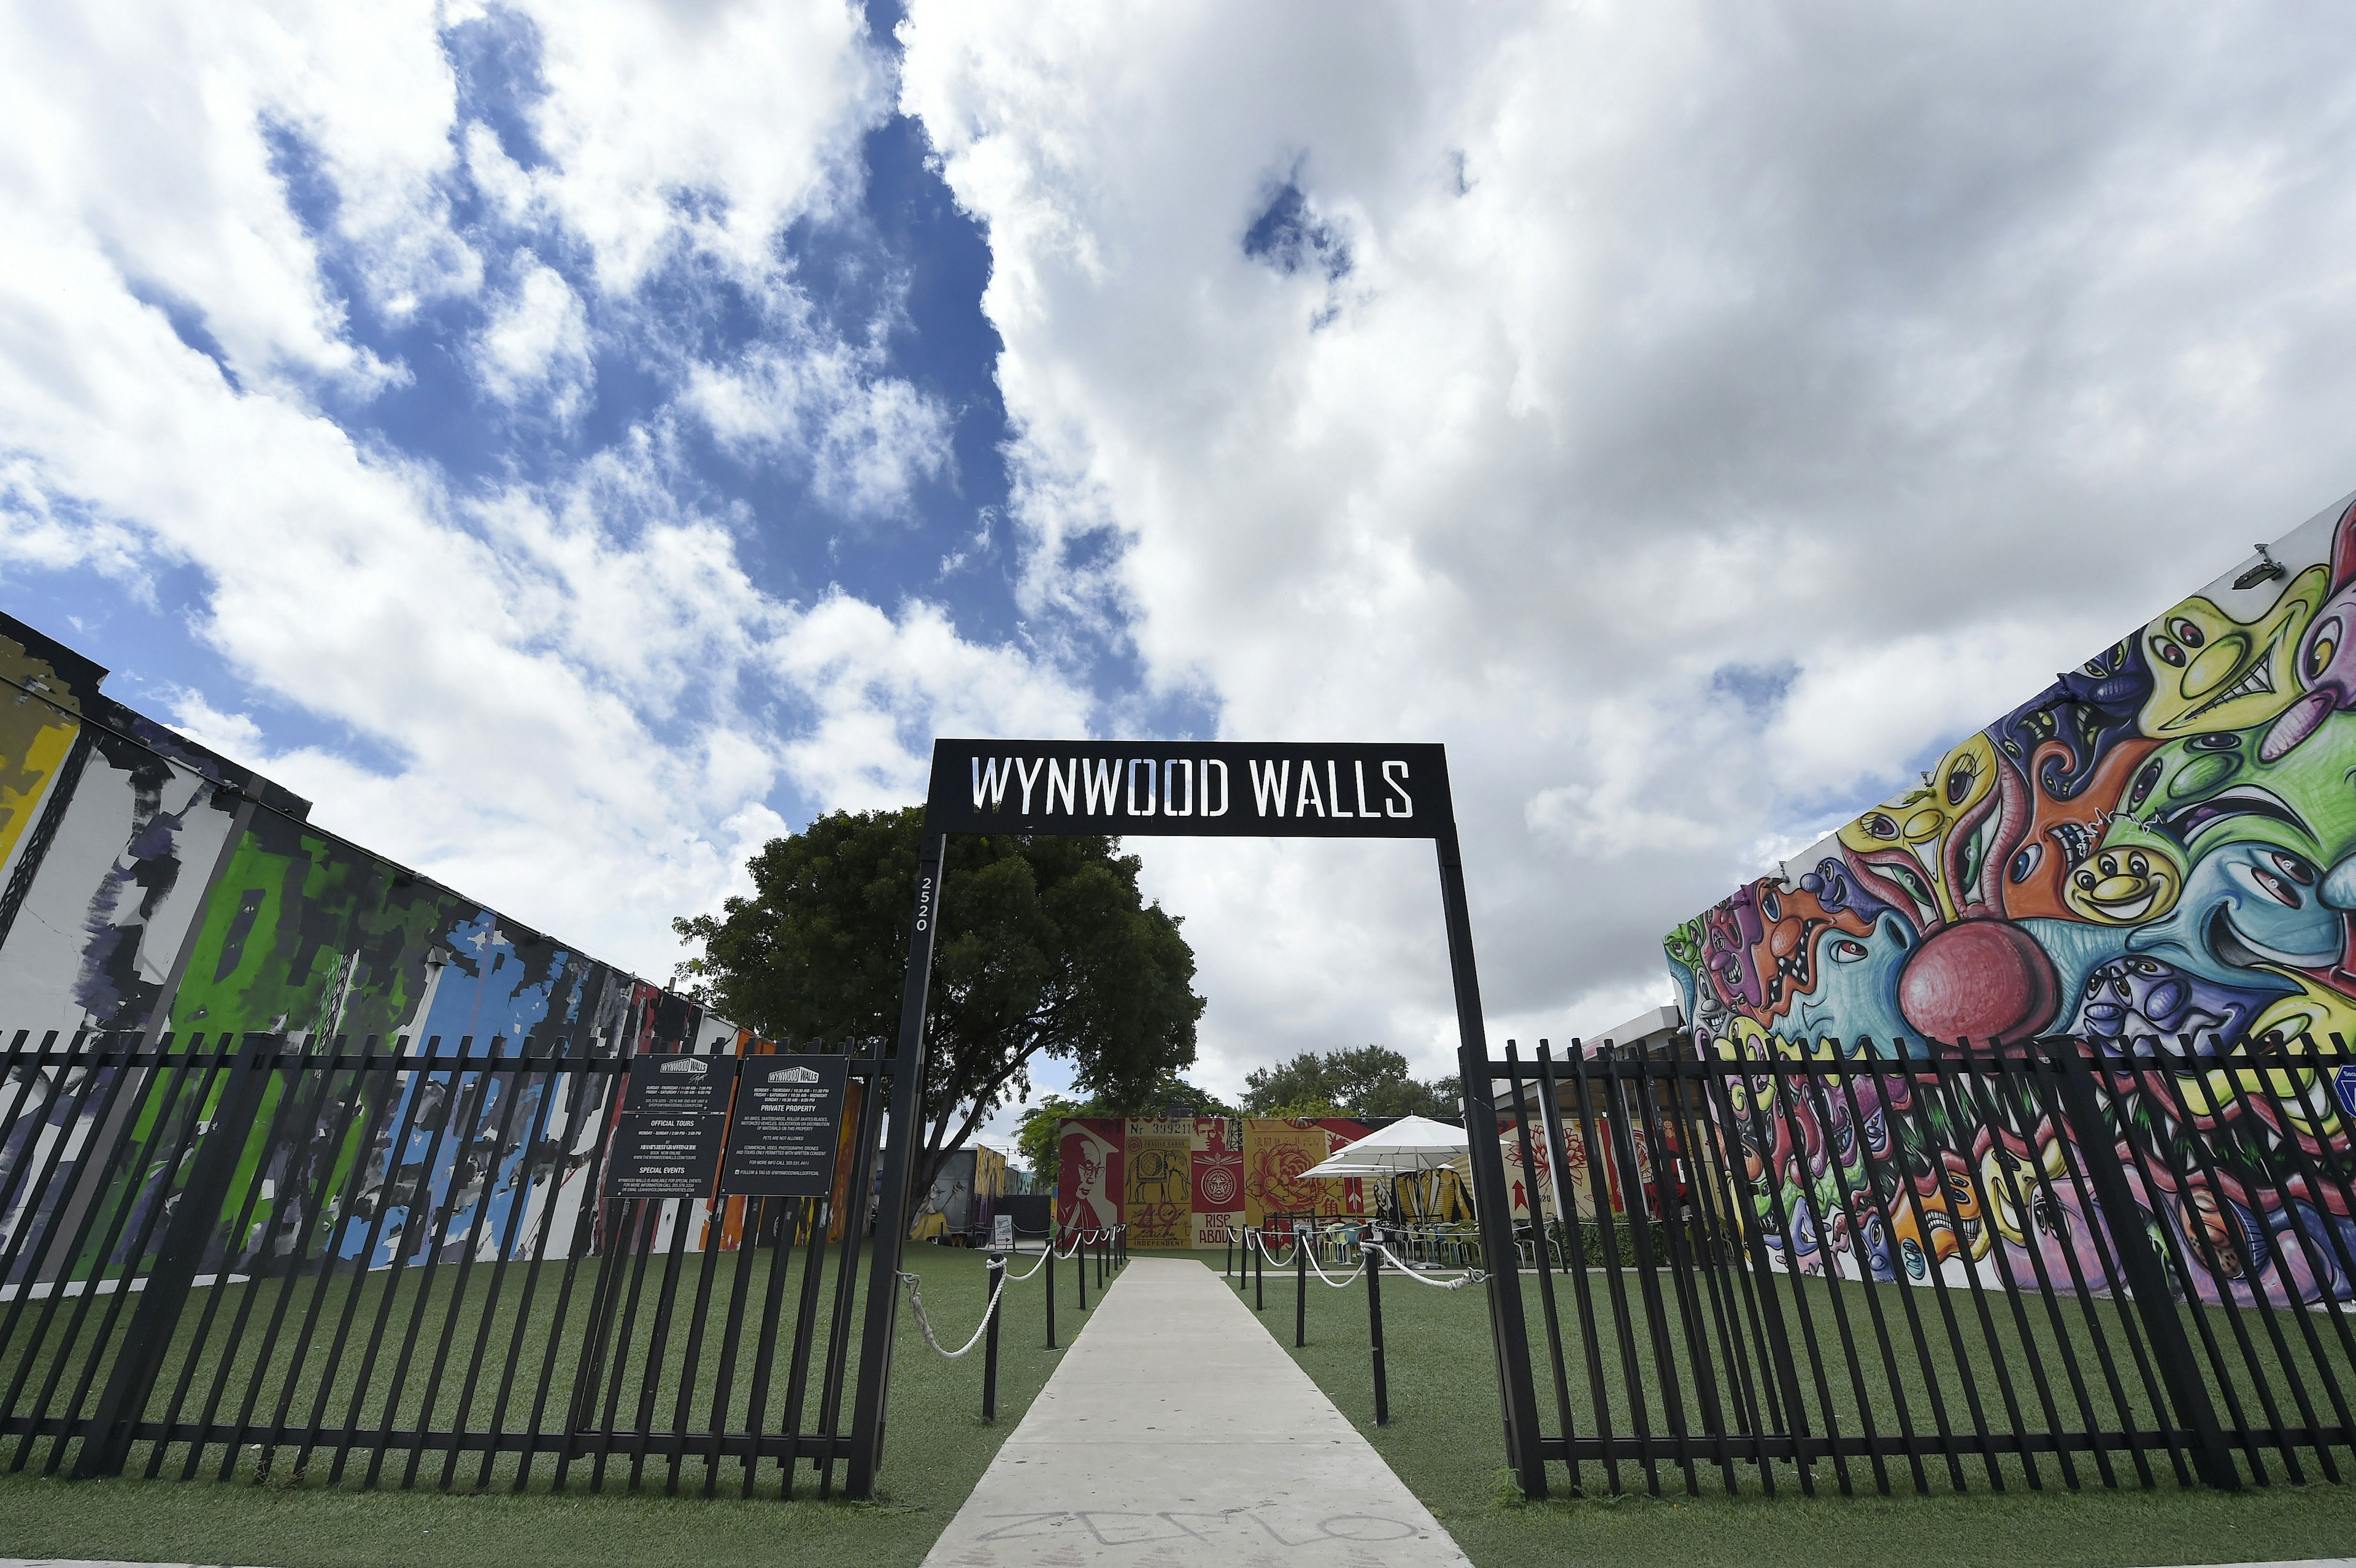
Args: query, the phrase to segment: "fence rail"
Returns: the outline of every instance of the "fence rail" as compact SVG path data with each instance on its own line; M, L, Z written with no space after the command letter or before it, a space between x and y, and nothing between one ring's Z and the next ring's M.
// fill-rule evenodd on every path
M502 1040L291 1040L282 1036L33 1038L20 1031L0 1051L0 1450L12 1471L313 1476L345 1486L643 1486L792 1497L802 1461L825 1496L852 1456L851 1390L889 1372L862 1355L864 1214L892 1063L866 1057L848 1064L858 1092L833 1195L822 1198L617 1199L601 1182L626 1061L571 1045L528 1056Z
M1544 1490L1548 1465L1564 1466L1574 1487L1662 1488L1664 1470L1697 1494L1713 1470L1724 1488L1871 1485L1876 1490L2178 1483L2225 1488L2340 1477L2356 1452L2356 1163L2350 1153L2356 1061L2338 1037L2235 1045L2046 1040L2010 1049L1888 1056L1758 1040L1741 1054L1706 1059L1601 1051L1468 1061L1468 1083L1485 1070L1502 1138L1543 1190L1491 1279L1493 1326L1521 1317L1526 1341L1498 1343L1513 1460L1526 1489ZM1475 1160L1477 1202L1492 1214L1509 1211L1495 1166ZM1624 1214L1603 1200L1608 1181L1624 1195ZM1505 1293L1535 1313L1497 1312ZM1573 1183L1591 1185L1584 1222Z

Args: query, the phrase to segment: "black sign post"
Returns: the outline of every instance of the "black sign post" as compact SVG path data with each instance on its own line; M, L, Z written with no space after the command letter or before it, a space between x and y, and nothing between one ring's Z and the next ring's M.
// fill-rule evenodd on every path
M935 742L898 1044L893 1060L890 1131L883 1171L852 1428L848 1491L856 1499L871 1496L880 1452L911 1176L920 1134L916 1117L925 1067L925 1016L948 834L979 833L1135 836L1428 838L1435 843L1457 1016L1468 1131L1494 1128L1495 1114L1445 749L1438 745L940 740ZM1477 1215L1490 1270L1488 1289L1507 1446L1526 1496L1543 1497L1546 1479L1509 1212L1487 1203ZM1468 1143L1478 1189L1503 1190L1502 1147L1494 1136L1472 1136Z

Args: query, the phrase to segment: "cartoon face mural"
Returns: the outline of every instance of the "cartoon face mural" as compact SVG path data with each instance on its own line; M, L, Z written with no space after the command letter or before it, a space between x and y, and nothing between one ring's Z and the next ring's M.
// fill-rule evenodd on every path
M2127 1181L2148 1232L2181 1243L2169 1263L2202 1300L2350 1298L2351 1269L2315 1264L2319 1238L2356 1218L2326 1211L2276 1170L2285 1149L2346 1161L2356 1079L2332 1038L2356 1048L2356 503L2342 501L2268 549L2280 571L2235 570L2119 639L1982 731L1956 740L1931 771L1787 863L1808 870L1756 880L1678 930L1665 946L1697 1051L1767 1063L1731 1096L1721 1156L1740 1173L1773 1257L1789 1269L1898 1280L1977 1269L1989 1280L2076 1272L2106 1289L2096 1217L2048 1111L1988 1095L1942 1105L1857 1078L1858 1108L1801 1092L1771 1064L1788 1051L1865 1061L2024 1046L2050 1029L2095 1042L2098 1104L2115 1104L2123 1139L2200 1136L2201 1149L2131 1160ZM2252 1066L2251 1051L2282 1053L2284 1065Z
M2237 621L2205 594L2190 597L2150 623L2142 634L2155 684L2138 720L2143 734L2158 739L2244 729L2269 722L2290 704L2299 688L2296 656L2302 636L2326 597L2330 576L2320 563L2297 574L2269 611L2248 622Z
M2001 911L2002 872L2029 821L2026 783L1987 733L1977 733L1950 751L1922 784L1843 827L1837 835L1860 880L1885 901L1908 912L1923 931L1960 919Z
M2260 744L2261 760L2276 762L2312 735L2329 713L2356 709L2356 506L2343 513L2335 529L2332 560L2332 592L2300 639L2293 665L2303 689L2267 729Z
M2041 795L2059 801L2072 800L2091 787L2099 796L2102 785L2094 777L2114 746L2139 737L2138 715L2151 694L2153 680L2140 636L2124 639L2073 671L2061 674L2053 686L1991 728L1989 734L2008 759L2025 774Z
M1867 1040L1879 1055L1898 1054L1897 1041L1914 1033L1900 1011L1897 991L1899 974L1917 942L1912 928L1893 911L1884 909L1869 931L1859 935L1829 926L1818 934L1816 965L1821 979L1811 994L1801 998L1794 1017L1800 1037L1806 1039L1837 1038L1852 1051Z

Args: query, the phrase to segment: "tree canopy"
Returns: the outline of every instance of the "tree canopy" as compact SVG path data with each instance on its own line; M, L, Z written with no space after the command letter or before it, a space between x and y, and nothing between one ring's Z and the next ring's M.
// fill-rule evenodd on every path
M1001 1104L1029 1093L1032 1066L1043 1056L1070 1061L1080 1087L1114 1100L1141 1100L1195 1058L1195 1024L1205 1004L1191 987L1195 960L1174 918L1140 893L1137 861L1106 837L953 837L945 869L928 1021L929 1051L917 1192L926 1191L944 1160ZM674 920L680 938L700 951L680 966L680 976L702 1001L741 1026L788 1044L866 1049L897 1036L923 812L910 809L822 816L799 833L771 840L749 863L755 894L726 899L721 912Z
M1453 1120L1460 1113L1460 1087L1454 1076L1422 1083L1411 1077L1405 1055L1386 1046L1371 1044L1323 1053L1302 1052L1289 1061L1257 1070L1247 1076L1244 1107L1252 1115L1384 1117L1414 1115Z

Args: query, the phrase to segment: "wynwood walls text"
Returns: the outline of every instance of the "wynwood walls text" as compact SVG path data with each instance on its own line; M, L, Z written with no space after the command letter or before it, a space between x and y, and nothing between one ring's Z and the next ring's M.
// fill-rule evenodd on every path
M1444 830L1452 818L1444 750L1431 745L1331 745L943 741L937 744L928 811L937 828L948 831L1030 831L1233 835L1431 837Z

